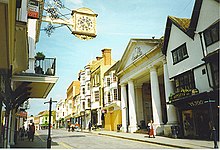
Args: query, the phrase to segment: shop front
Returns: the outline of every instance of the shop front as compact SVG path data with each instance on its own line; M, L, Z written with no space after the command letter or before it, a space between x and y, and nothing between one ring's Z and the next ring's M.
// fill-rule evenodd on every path
M217 134L217 139L219 139L219 134L218 136L219 128L219 105L218 92L205 92L201 93L173 101L173 104L178 108L178 112L180 125L180 129L179 133L181 137L188 138L194 138L199 139L212 140L213 138L213 134ZM217 132L215 133L212 132Z

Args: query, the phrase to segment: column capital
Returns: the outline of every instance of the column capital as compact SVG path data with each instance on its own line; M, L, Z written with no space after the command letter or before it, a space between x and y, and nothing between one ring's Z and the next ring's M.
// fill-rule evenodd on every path
M154 65L150 65L149 67L150 71L156 71L156 67Z
M126 83L121 83L119 85L122 87L124 87L128 84Z

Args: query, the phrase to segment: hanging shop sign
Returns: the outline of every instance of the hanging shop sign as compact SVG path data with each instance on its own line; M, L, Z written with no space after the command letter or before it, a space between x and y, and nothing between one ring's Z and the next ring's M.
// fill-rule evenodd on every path
M24 118L28 117L27 116L27 112L25 111L21 111L16 115Z
M29 0L28 7L28 18L39 19L39 2L35 0Z

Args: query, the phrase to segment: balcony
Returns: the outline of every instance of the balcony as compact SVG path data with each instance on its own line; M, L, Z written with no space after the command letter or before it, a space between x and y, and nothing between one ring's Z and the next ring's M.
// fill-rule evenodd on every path
M35 74L47 75L54 76L55 74L56 62L56 58L46 58L43 60L37 60L36 58L34 65Z

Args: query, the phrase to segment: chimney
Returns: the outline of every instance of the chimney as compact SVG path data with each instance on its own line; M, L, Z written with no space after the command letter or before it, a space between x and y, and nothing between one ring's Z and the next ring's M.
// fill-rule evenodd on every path
M103 57L98 57L97 55L96 60L98 61Z
M104 60L104 65L111 65L111 49L103 49L102 52L102 56Z

